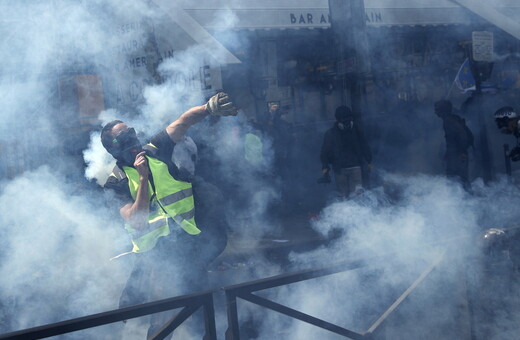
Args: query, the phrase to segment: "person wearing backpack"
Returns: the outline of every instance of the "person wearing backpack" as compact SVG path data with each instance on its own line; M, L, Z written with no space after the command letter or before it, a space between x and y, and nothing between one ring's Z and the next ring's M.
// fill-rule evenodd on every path
M459 116L452 113L453 108L452 103L448 100L439 100L434 105L434 110L436 115L442 119L443 123L443 128L445 133L446 149L445 157L446 165L446 176L455 179L461 183L466 190L470 188L468 159L469 160L468 154L470 147L473 147L474 142L474 138L473 134L466 124L465 120Z

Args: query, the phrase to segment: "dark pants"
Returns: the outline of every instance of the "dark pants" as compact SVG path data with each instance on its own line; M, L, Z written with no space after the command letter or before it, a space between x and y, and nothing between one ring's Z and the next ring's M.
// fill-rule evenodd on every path
M353 167L335 170L335 180L337 189L339 196L347 198L357 193L359 193L362 188L362 174L360 165Z
M147 252L136 254L136 260L133 270L121 295L119 307L123 307L170 298L207 289L208 285L207 267L208 259L204 258L202 250L204 246L202 237L198 235L190 235L182 230L177 230L165 237L161 237L155 247ZM152 315L150 321L150 327L148 331L148 336L153 334L175 315L174 311L170 311Z
M465 189L468 189L470 185L469 177L468 156L464 154L459 154L455 155L446 155L446 174L448 178L453 178L461 183Z

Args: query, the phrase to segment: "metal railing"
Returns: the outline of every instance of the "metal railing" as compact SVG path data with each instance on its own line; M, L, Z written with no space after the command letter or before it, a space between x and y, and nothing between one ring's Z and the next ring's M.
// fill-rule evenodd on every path
M236 285L223 288L226 294L228 323L228 328L226 332L226 340L240 340L240 334L237 302L237 298L239 298L288 316L321 328L350 339L362 339L373 338L386 320L396 309L440 263L444 257L444 253L434 260L399 298L364 332L359 332L353 331L301 312L254 294L253 292L276 287L315 278L333 274L357 269L366 266L369 261L363 260L344 262L330 266L317 269L307 270L281 275L259 280Z
M40 339L110 324L156 313L183 308L149 339L163 339L172 332L201 307L203 308L205 333L203 340L217 340L213 298L215 293L223 291L226 296L228 327L225 334L227 340L240 340L240 332L237 299L241 299L277 312L345 337L353 339L373 339L379 335L383 325L389 317L447 256L445 254L450 249L449 244L458 245L465 237L457 237L431 246L445 250L434 258L421 274L417 278L366 331L353 331L301 312L254 294L254 292L333 274L357 269L368 266L374 261L380 260L392 255L380 256L374 258L343 262L328 266L279 275L245 283L223 287L217 290L211 290L148 303L78 318L10 333L0 334L0 340L9 339ZM516 239L520 237L520 226L501 229L510 238ZM510 244L516 246L516 241ZM499 242L497 246L504 245ZM472 332L474 326L470 326Z
M158 340L163 339L172 332L201 307L203 308L204 315L205 331L204 340L216 340L215 313L214 314L213 295L214 291L207 291L153 302L125 308L101 313L28 329L9 333L1 334L0 339L41 339L104 325L166 311L182 308L179 312L149 338L149 340Z
M374 338L381 327L388 318L397 308L440 263L444 257L444 253L434 259L431 263L410 286L366 331L361 332L350 330L324 320L312 316L254 294L253 292L347 271L353 270L367 266L373 261L380 260L382 257L344 262L324 267L284 274L249 282L225 287L218 290L207 291L158 301L73 319L61 322L4 334L0 334L0 339L40 339L110 324L117 322L175 309L182 308L179 312L154 334L148 338L152 340L164 339L201 307L203 308L205 328L204 340L217 340L213 296L218 291L224 291L226 296L228 324L225 336L227 340L240 340L240 332L237 302L239 298L345 337L353 339L361 339Z

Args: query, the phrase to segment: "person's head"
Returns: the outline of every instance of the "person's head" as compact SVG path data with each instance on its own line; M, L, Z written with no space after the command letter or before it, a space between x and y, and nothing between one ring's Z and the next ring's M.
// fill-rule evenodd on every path
M452 113L452 103L448 100L440 100L434 103L434 111L437 116L442 117Z
M272 126L275 120L280 118L279 103L277 102L269 102L268 104L268 108L269 110L267 116L267 124Z
M269 111L272 112L276 112L279 108L279 103L277 102L269 102L268 107L269 107Z
M336 122L339 129L342 130L346 128L344 127L348 127L352 128L353 126L354 115L352 111L349 107L343 105L336 108L335 113Z
M106 124L101 131L101 141L106 150L116 159L122 162L126 165L131 165L134 163L135 157L138 153L142 151L142 147L140 142L134 129L129 127L123 122L119 120L115 120Z
M485 256L485 260L493 262L499 260L505 260L510 241L508 236L503 229L492 228L484 231L481 236L480 242L481 252Z
M343 122L352 121L354 117L352 110L348 107L343 105L338 107L337 107L335 111L335 115L336 121L341 122Z
M503 134L512 134L516 132L518 125L518 121L520 117L518 115L512 107L508 106L504 106L496 111L494 114L495 121L497 126Z

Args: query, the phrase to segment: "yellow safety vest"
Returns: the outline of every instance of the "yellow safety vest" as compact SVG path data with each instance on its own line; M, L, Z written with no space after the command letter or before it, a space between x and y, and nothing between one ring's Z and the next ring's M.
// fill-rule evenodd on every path
M168 218L172 218L187 234L196 235L202 232L197 228L194 217L195 215L195 210L192 187L191 183L177 180L172 177L168 170L167 164L159 160L152 157L146 156L153 180L154 186L148 181L149 189L150 208L147 227L139 230L133 228L128 225L125 228L131 233L133 246L132 252L138 253L147 251L153 248L156 244L159 238L170 234L170 227L168 222ZM128 183L132 197L135 200L138 188L140 184L138 171L131 167L123 166L123 170L128 178Z
M251 165L256 166L263 164L264 160L263 155L263 144L261 138L256 135L252 133L248 133L245 135L244 148L245 153L244 157Z

